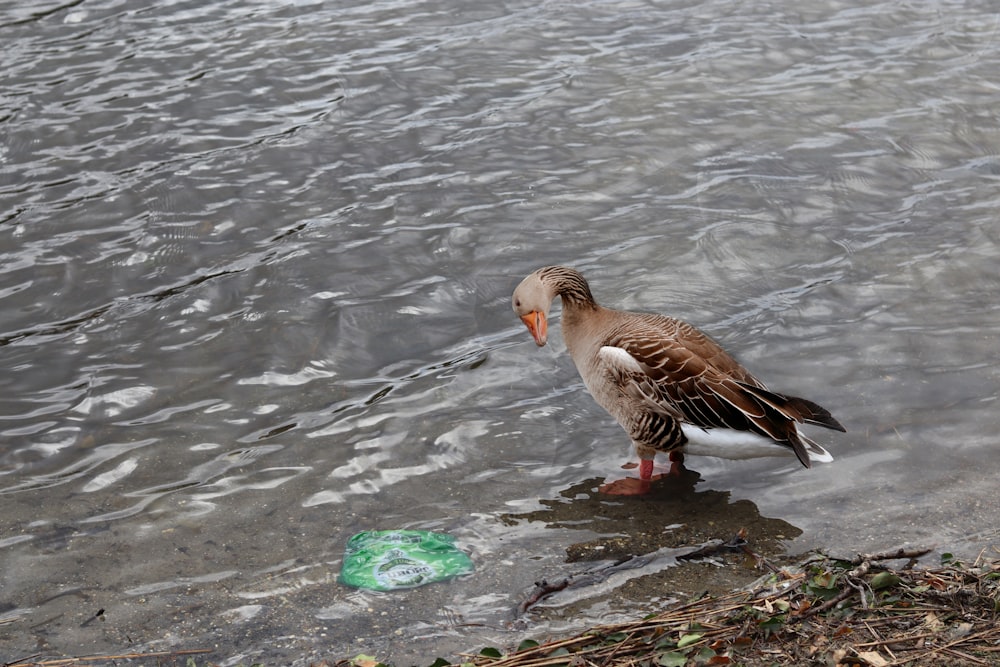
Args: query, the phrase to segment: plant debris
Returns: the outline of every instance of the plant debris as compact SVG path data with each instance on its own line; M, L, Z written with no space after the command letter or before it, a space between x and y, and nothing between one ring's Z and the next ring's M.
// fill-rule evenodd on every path
M0 667L70 667L99 664L117 664L121 661L142 660L154 659L157 664L175 664L176 660L186 658L188 666L196 664L191 656L212 653L214 649L189 649L185 650L148 652L142 653L127 653L46 659L38 660L40 653L1 664Z
M967 565L944 553L940 567L917 567L915 559L929 550L899 550L841 559L821 554L812 555L790 570L778 570L745 588L727 594L694 599L638 621L597 627L571 638L540 643L529 639L507 655L492 647L462 658L461 664L467 667L691 667L700 665L801 666L886 667L900 665L919 667L946 665L958 667L1000 664L1000 561L980 559ZM897 570L883 563L895 560L906 560ZM431 667L451 664L440 658Z

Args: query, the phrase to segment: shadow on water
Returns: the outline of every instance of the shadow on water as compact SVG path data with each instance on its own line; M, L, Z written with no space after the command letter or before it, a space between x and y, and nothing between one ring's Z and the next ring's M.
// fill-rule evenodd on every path
M552 529L579 529L599 536L566 547L568 568L563 572L538 572L541 581L578 576L579 572L619 571L621 563L636 563L632 576L620 577L611 585L600 576L587 578L591 590L547 596L540 612L543 617L560 607L559 615L571 616L604 605L664 602L706 593L719 593L748 583L762 574L761 559L785 558L786 542L802 534L802 530L783 520L761 516L757 506L749 500L732 500L729 491L696 490L701 474L681 466L678 476L666 476L654 482L648 494L640 496L610 496L596 491L604 480L588 479L564 489L559 498L540 501L545 508L518 514L502 514L500 520L511 527L527 522L539 522ZM746 536L745 549L705 549L706 545L744 544L737 536ZM616 566L590 569L594 561L611 561ZM654 554L663 556L650 560L635 557Z

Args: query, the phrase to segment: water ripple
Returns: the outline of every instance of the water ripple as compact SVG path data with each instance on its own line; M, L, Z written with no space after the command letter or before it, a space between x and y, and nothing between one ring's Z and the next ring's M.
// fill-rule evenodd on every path
M358 648L400 664L476 644L467 633L498 625L514 591L560 559L571 535L547 525L511 527L496 519L501 509L533 507L614 470L628 457L628 441L586 394L554 330L550 345L539 351L510 312L509 294L520 277L543 263L568 263L584 269L603 303L684 316L708 330L777 389L808 395L842 416L850 432L830 442L836 468L806 471L698 461L704 480L804 529L799 545L854 544L860 551L877 540L969 536L984 518L968 498L988 488L995 399L997 211L1000 141L995 112L1000 21L988 3L850 5L813 0L787 7L749 3L451 2L412 0L327 4L318 2L120 3L91 0L0 8L4 68L0 69L0 382L0 483L5 592L17 646L37 645L40 631L54 651L112 653L118 645L46 619L71 618L101 590L127 591L126 599L104 601L110 617L130 618L145 641L168 635L225 647L231 637L260 636L270 662L294 662L311 647ZM456 533L478 561L475 578L410 592L406 605L334 584L344 540L373 527L426 527ZM196 605L221 623L175 611ZM294 658L268 641L285 636Z

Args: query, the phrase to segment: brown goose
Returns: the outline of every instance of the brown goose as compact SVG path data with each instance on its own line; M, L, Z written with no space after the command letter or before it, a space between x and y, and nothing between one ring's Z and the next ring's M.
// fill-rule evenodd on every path
M612 310L596 304L586 279L577 271L560 265L537 269L519 284L512 296L513 309L528 328L538 346L546 345L549 307L556 296L562 297L562 330L566 346L584 382L594 399L618 421L633 441L640 460L639 483L624 481L602 490L620 493L642 493L649 489L655 452L668 452L675 471L683 452L739 459L793 453L807 469L813 461L827 462L833 459L827 451L800 432L797 424L807 423L841 431L846 430L827 410L808 400L771 391L705 334L684 321L659 315Z

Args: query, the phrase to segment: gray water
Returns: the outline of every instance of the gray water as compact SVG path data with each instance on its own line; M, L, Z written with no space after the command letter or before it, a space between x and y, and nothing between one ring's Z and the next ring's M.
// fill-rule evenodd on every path
M506 2L393 0L381 2L84 2L0 5L0 382L0 658L214 648L213 662L288 664L365 652L405 666L489 645L505 647L653 608L676 593L650 586L632 599L583 605L570 614L514 618L512 611L538 579L565 574L568 547L632 529L611 510L669 529L739 509L786 527L774 534L790 555L816 547L843 553L917 545L974 557L999 545L997 365L1000 318L1000 22L992 2ZM849 433L813 432L836 460L806 471L791 460L688 460L701 477L680 511L656 500L610 501L591 492L630 458L627 439L586 393L557 335L540 351L509 309L509 293L525 273L551 262L579 267L605 305L669 313L708 330L772 388L809 397L833 411ZM353 590L336 583L345 541L358 530L428 528L454 534L478 567L469 577L390 595Z

